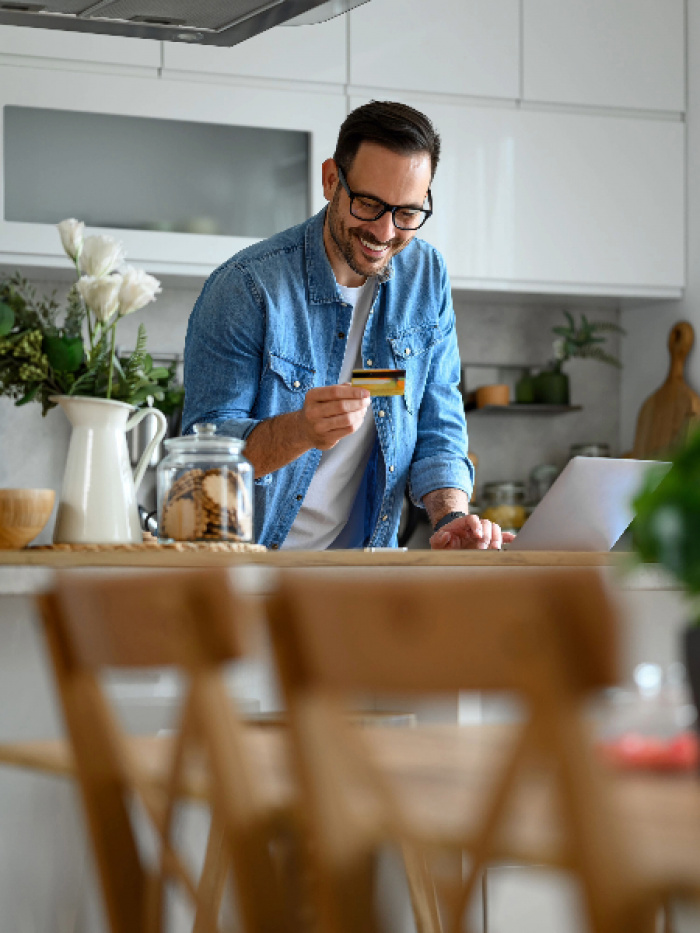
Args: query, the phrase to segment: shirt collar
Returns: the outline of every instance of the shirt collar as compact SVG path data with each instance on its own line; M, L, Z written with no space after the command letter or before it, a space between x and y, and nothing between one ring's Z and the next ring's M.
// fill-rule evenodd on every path
M309 298L311 303L326 303L335 302L341 299L334 273L326 252L323 237L323 230L327 207L325 207L310 219L305 234L305 245L306 265L309 288ZM376 277L378 284L386 281L393 275L393 258L382 274Z

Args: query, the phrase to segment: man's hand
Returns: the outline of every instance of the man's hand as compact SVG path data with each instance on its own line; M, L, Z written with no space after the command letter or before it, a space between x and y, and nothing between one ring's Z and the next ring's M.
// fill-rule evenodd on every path
M353 433L360 427L369 407L370 395L366 389L344 384L311 389L307 392L301 409L264 420L254 428L248 437L245 449L246 459L253 465L256 478L280 469L313 448L329 450L343 437Z
M365 389L347 384L310 389L306 394L303 407L299 413L300 430L310 446L324 451L331 449L340 439L357 431L362 423L370 403L370 393Z
M516 536L509 532L502 532L500 526L486 519L480 519L477 515L471 514L457 518L445 525L428 540L432 549L501 549L502 543L512 541Z

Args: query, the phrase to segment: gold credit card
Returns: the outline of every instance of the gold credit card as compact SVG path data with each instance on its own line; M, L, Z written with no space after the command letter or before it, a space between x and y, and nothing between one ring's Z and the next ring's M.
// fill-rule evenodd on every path
M405 388L405 379L406 371L401 369L356 369L352 371L351 385L367 389L371 396L400 396L404 394Z

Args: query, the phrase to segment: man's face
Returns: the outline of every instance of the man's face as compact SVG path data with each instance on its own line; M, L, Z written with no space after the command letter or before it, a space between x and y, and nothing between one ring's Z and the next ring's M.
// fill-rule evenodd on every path
M367 277L377 275L385 269L391 258L407 246L416 234L416 230L398 230L393 224L391 213L387 212L375 221L359 220L350 214L350 199L339 180L336 163L331 159L323 163L324 194L330 202L324 232L324 244L337 281L343 286L360 286ZM431 166L429 153L424 152L407 155L399 155L377 144L365 142L361 144L346 178L349 188L355 193L374 197L393 205L420 207L424 205L431 179Z

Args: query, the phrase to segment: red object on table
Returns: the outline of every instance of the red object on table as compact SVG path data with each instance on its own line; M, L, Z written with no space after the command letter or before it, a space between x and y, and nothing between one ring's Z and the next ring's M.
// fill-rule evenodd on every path
M697 734L691 731L685 731L669 739L629 732L621 735L615 739L597 743L599 750L605 762L614 767L629 770L643 770L679 772L695 771L700 763L700 745Z

